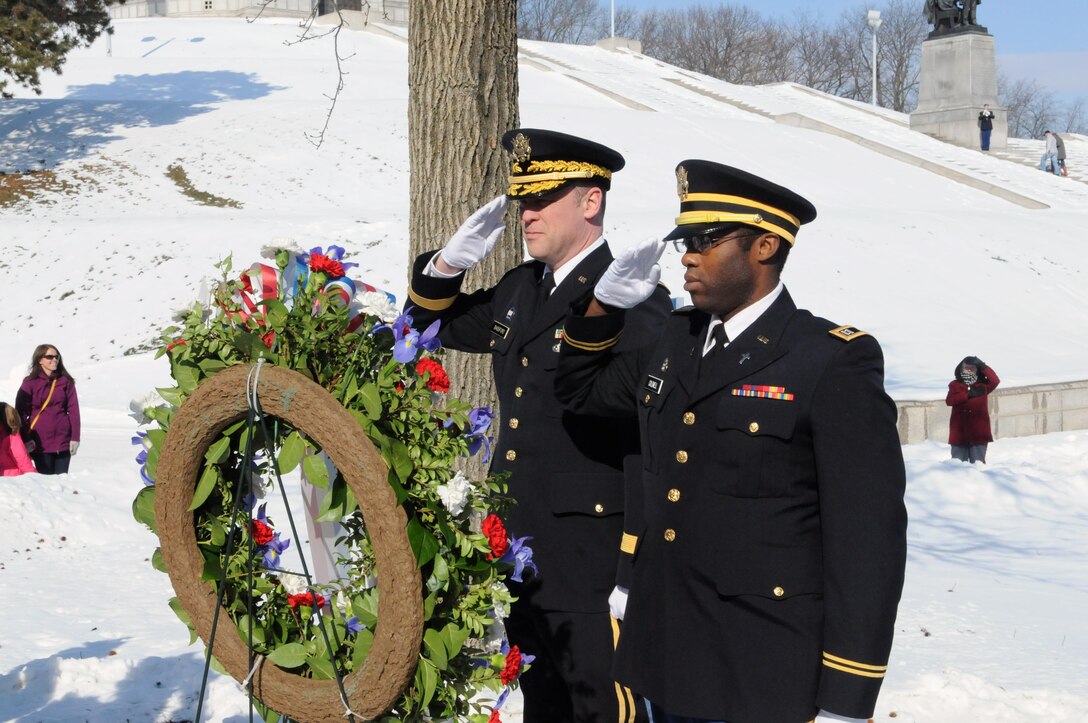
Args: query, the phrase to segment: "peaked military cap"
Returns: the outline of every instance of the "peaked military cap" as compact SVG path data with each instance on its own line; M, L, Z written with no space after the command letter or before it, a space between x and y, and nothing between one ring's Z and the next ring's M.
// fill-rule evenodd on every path
M816 209L809 201L790 190L742 170L710 161L692 159L681 162L676 169L677 193L680 198L680 213L676 220L677 227L666 236L666 240L693 236L740 225L753 226L778 235L793 245L800 226L816 218Z
M601 144L582 138L553 131L525 128L516 128L505 133L502 140L504 146L514 157L506 196L512 199L539 197L556 191L578 181L587 181L608 191L613 173L623 168L625 161L621 154Z

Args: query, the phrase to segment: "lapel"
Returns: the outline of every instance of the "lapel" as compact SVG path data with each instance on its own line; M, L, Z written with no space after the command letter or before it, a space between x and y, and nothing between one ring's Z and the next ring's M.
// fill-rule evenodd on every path
M677 346L680 352L674 361L677 365L675 376L679 386L690 396L694 390L699 377L700 367L702 363L701 354L710 320L710 314L699 310L693 310L688 315L689 323L685 332L681 332Z
M535 311L531 320L527 321L525 334L518 342L523 346L544 332L549 333L549 340L553 337L555 329L560 328L569 311L571 304L580 299L592 289L613 258L606 242L580 262L554 290L546 302Z
M706 397L716 393L737 380L748 376L770 364L784 355L789 350L779 344L785 329L797 308L785 289L768 310L758 318L723 350L716 351L713 355L702 361L690 399L692 404ZM705 321L700 339L705 338Z

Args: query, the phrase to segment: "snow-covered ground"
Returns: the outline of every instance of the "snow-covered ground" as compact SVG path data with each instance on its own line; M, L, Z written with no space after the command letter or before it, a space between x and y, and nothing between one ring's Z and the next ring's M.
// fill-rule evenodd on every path
M56 177L30 200L0 207L0 268L6 292L0 332L0 400L11 402L35 344L56 344L77 379L86 430L70 476L7 478L0 491L0 721L179 721L193 718L202 658L167 605L170 582L147 563L156 539L133 521L128 507L139 485L127 401L165 383L166 367L143 351L224 254L246 264L274 237L290 237L305 246L341 243L361 265L356 277L404 297L407 256L407 46L395 37L353 31L340 34L348 81L321 149L305 141L322 126L336 78L328 40L288 45L299 30L292 22L225 19L119 21L109 57L103 41L73 54L63 76L47 78L43 96L0 102L0 170L48 167ZM521 70L521 123L586 135L618 148L629 160L610 193L608 236L618 248L669 229L677 208L673 167L685 157L711 158L766 175L806 194L821 213L800 235L784 276L795 300L822 315L872 331L885 345L889 389L898 399L939 398L957 360L974 353L996 367L1006 385L1088 379L1087 185L908 133L901 115L819 97L790 86L742 88L680 72L649 58L594 49L525 42ZM907 446L911 547L897 640L875 718L924 722L1078 720L1088 701L1088 431L996 442L986 468L950 462L944 444ZM777 123L768 116L792 110L1043 201L1051 208L1032 211L837 137ZM247 721L245 699L234 681L214 675L204 720ZM198 206L166 174L172 164L182 167L193 187L237 204ZM669 257L664 281L679 290L679 258Z

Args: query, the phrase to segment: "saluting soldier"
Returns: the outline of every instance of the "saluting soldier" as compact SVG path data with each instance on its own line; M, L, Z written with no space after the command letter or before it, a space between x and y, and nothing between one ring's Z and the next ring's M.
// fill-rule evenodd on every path
M558 397L580 414L637 414L641 426L642 476L628 495L638 498L621 544L634 565L616 662L616 678L649 701L654 722L802 723L813 720L866 720L872 713L887 666L905 567L904 465L896 428L896 409L883 387L883 356L877 341L864 331L827 321L797 308L779 277L800 226L816 218L815 207L796 193L741 170L703 160L687 160L676 168L681 212L667 240L647 243L621 256L598 283L594 299L567 319L557 382ZM646 339L636 351L616 352L613 343L639 332L625 328L624 304L612 302L612 284L624 287L631 302L657 288L660 256L669 240L683 253L685 287L694 305L674 311L658 337Z
M554 395L554 381L565 317L572 302L585 298L614 258L602 234L607 191L613 174L625 165L621 154L596 142L552 131L522 128L506 132L502 143L514 156L506 196L494 199L471 216L441 251L426 253L415 260L409 294L415 322L421 329L441 318L439 337L445 347L491 355L503 422L492 462L492 472L509 472L509 493L516 501L509 513L508 528L519 536L529 534L539 575L510 585L518 599L506 624L509 640L537 658L521 680L525 723L600 722L645 720L645 710L611 676L616 625L609 615L608 599L617 567L624 507L623 458L639 451L637 423L632 419L620 422L564 411ZM513 268L493 287L462 294L463 272L484 258L503 231L507 199L519 202L521 227L531 260ZM642 294L629 315L633 341L666 320L670 305L664 288Z

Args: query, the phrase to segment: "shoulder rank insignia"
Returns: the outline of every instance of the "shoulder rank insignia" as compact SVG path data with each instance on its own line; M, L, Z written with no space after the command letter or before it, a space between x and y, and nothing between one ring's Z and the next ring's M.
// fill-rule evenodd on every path
M846 325L831 329L827 332L832 336L848 342L860 337L869 335L868 332L863 331L854 327Z

